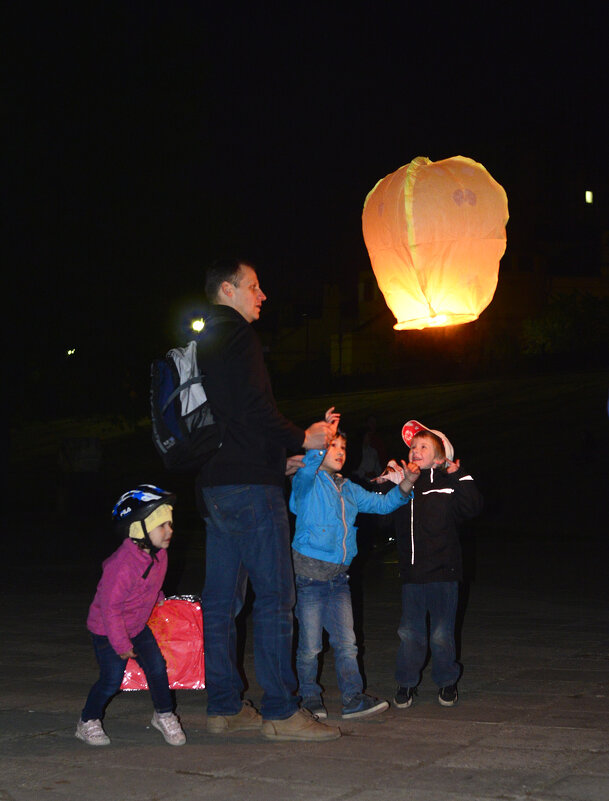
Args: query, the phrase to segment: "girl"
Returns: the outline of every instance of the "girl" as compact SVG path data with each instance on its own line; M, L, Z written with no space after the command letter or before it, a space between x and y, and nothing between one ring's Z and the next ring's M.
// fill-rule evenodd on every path
M113 518L125 539L121 545L103 564L103 573L89 611L87 622L100 670L100 677L90 690L74 735L87 744L95 746L108 745L110 741L102 726L104 711L111 698L119 691L128 658L135 658L145 674L155 710L151 723L171 745L183 745L186 741L179 719L175 714L163 655L147 622L156 603L163 603L164 597L161 589L167 569L167 552L173 531L172 516L175 495L152 485L141 485L122 496L113 509Z

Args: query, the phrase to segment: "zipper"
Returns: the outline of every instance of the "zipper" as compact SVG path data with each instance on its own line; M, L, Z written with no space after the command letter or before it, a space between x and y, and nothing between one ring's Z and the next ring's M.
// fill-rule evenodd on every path
M343 558L342 563L345 563L347 554L346 549L346 542L348 530L345 517L345 509L344 498L342 494L342 488L338 487L332 478L328 475L327 481L328 479L339 496L341 505L341 517L343 525L343 535L342 544Z
M410 501L411 514L411 565L414 565L415 561L415 556L414 533L414 493Z

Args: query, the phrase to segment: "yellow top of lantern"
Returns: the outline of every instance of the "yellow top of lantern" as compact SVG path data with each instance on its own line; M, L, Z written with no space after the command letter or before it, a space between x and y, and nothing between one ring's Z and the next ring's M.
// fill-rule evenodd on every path
M401 330L461 324L475 320L492 299L497 283L499 262L505 250L508 213L506 193L482 165L469 158L458 156L434 163L426 157L419 157L379 181L366 197L362 219L364 239L379 286L397 321L394 328Z

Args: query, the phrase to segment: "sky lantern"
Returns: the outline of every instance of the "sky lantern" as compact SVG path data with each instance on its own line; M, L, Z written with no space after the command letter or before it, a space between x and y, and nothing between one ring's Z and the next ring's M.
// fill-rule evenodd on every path
M491 302L497 285L499 264L506 247L506 226L508 219L507 195L501 185L495 181L482 164L465 157L457 156L436 162L421 156L380 180L366 197L362 218L364 239L379 287L397 320L394 329L401 330L454 325L474 321Z

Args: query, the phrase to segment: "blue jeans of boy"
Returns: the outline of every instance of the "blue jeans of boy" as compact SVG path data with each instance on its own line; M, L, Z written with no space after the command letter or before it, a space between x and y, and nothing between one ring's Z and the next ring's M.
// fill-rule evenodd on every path
M414 687L418 685L427 656L428 642L427 616L429 613L429 645L432 657L432 679L439 688L456 683L460 675L460 665L456 660L455 633L455 622L458 598L458 582L432 582L421 584L403 583L402 588L402 614L398 631L400 642L397 658L395 677L399 686L406 687Z
M255 596L253 607L253 642L256 677L263 690L261 712L264 719L285 719L297 711L296 680L292 666L293 610L295 599L288 516L282 489L271 485L225 485L202 488L206 510L206 577L202 598L205 632L205 663L208 715L235 715L241 710L243 686L237 663L237 636L235 619L243 606L248 576Z
M364 689L357 661L357 649L354 629L351 597L348 574L342 573L329 580L321 581L296 575L297 602L295 611L299 626L298 644L296 661L300 695L304 699L321 699L321 688L317 681L319 666L319 654L322 649L322 634L324 629L328 632L330 644L334 652L334 659L338 683L344 705Z
M91 633L95 654L100 670L100 676L89 692L81 717L83 721L103 718L105 708L113 696L119 691L127 662L118 655L112 647L107 637ZM146 625L142 632L131 638L138 663L145 674L155 710L160 713L173 711L174 706L168 680L165 660L150 628Z

